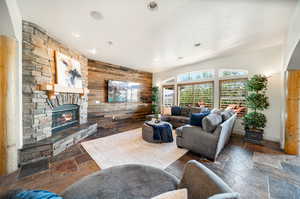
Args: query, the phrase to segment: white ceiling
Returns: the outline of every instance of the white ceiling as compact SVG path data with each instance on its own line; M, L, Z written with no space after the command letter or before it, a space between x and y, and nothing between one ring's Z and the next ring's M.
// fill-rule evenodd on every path
M205 60L223 54L228 54L243 51L263 48L284 43L287 32L290 18L292 16L297 0L155 0L160 7L155 11L150 11L147 7L148 0L68 0L19 0L18 2L24 19L37 24L45 29L53 36L73 48L77 49L89 58L151 72L158 72L180 66ZM99 11L104 18L97 21L90 17L90 11ZM194 43L201 43L201 47L194 47ZM114 45L109 45L107 41L112 41ZM73 36L79 34L79 39ZM96 50L95 54L90 52Z

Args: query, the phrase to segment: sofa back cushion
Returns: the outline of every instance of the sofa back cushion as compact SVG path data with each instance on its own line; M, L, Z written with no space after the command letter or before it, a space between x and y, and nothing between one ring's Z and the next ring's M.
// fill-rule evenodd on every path
M177 106L172 106L171 109L171 115L174 116L180 116L181 114L181 107Z
M227 110L226 110L221 113L223 123L225 121L235 114L233 110L231 109Z
M222 123L222 118L220 114L212 113L207 116L203 118L202 122L202 126L203 130L207 132L211 132L211 133L216 129L218 125Z
M196 113L192 113L191 116L190 121L190 125L197 126L203 127L202 126L202 122L203 118L209 115L211 113L208 111L206 112Z
M191 108L189 107L181 107L181 116L190 117L191 112Z

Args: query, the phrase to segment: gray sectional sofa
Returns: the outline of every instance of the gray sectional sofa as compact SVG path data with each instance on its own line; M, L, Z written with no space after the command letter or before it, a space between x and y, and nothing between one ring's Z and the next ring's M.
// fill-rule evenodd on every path
M177 133L176 142L178 147L189 149L191 151L197 153L206 157L212 160L215 160L224 147L228 142L237 116L232 112L228 111L221 114L223 115L217 114L211 114L202 120L202 127L198 126L186 125L180 127L176 129L176 135ZM219 120L221 116L221 121Z
M172 115L163 115L161 118L162 121L164 121L168 122L172 124L173 128L177 128L183 126L190 123L190 117L192 113L199 113L208 110L207 108L193 107L180 107L180 109L181 109L179 114L176 114L172 113Z

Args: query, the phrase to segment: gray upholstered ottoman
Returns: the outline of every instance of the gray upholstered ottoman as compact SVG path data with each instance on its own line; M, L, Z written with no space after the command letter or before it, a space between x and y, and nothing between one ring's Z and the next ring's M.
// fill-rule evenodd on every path
M152 143L162 143L162 141L160 140L154 140L153 137L153 127L147 124L147 123L151 123L149 124L154 125L167 124L171 130L172 132L172 125L170 123L161 121L160 123L156 123L152 121L148 121L144 123L142 129L142 138L146 141Z
M138 165L126 165L122 166L112 167L95 173L91 175L84 178L78 182L69 187L63 194L63 199L149 199L157 195L176 189L179 182L177 178L166 172L160 169L148 166Z

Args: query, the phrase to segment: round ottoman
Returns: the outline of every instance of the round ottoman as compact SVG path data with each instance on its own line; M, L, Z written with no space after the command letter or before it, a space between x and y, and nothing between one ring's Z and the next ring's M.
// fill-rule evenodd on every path
M147 124L148 123L151 123L149 124L153 125L168 124L169 127L172 131L172 125L170 123L161 121L160 123L156 123L151 121L147 121L147 123L146 122L143 124L142 131L142 138L146 141L152 143L162 143L162 141L160 140L154 140L153 137L153 127Z
M177 178L166 172L160 169L148 166L140 165L124 165L109 168L95 173L89 176L85 177L76 183L67 188L63 194L63 199L149 199L160 194L176 189L179 182Z

